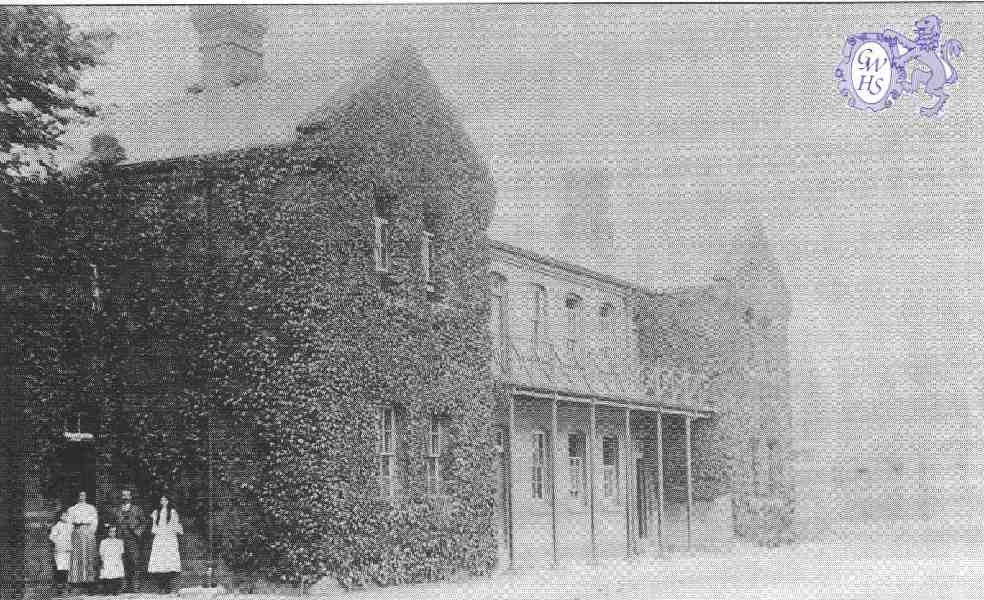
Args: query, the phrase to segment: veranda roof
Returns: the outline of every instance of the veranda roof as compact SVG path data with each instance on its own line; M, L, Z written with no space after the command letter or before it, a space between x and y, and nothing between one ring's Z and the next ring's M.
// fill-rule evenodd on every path
M500 382L517 389L543 394L551 394L568 399L577 399L672 412L680 412L697 417L706 417L713 413L713 409L704 401L705 389L679 375L675 377L661 377L652 394L648 394L643 372L627 358L615 362L619 357L604 356L597 352L584 351L575 356L570 353L560 353L552 343L543 343L534 351L522 351L510 341L507 353L494 357Z

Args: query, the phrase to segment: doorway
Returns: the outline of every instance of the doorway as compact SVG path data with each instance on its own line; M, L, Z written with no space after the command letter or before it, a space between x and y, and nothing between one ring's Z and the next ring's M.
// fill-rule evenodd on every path
M96 503L96 456L92 442L65 442L59 452L59 463L62 469L61 476L56 478L58 489L54 490L54 497L60 500L65 508L77 504L79 491L86 491L89 503Z

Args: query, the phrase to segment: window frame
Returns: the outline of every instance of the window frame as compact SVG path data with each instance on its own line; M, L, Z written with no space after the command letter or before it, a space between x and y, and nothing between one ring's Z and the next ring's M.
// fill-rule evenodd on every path
M376 272L382 274L388 274L392 272L393 261L392 242L392 230L389 220L377 213L373 216L374 228L374 263Z
M493 428L493 452L498 455L501 455L505 453L505 443L506 439L505 432L505 427L501 425L495 425Z
M531 433L531 439L532 443L530 456L531 498L536 501L541 501L545 500L544 484L545 472L544 474L545 460L547 453L547 444L546 433L541 430L533 430Z
M435 253L434 234L429 230L426 229L422 231L421 240L421 263L424 282L428 292L433 292L435 289L435 283L434 268L436 251Z
M586 467L587 447L585 434L581 432L568 432L568 496L572 501L587 504L587 482ZM577 472L576 481L574 476Z
M425 492L430 495L440 495L442 491L441 462L445 440L445 419L440 415L432 414L428 420L425 459L426 464L425 471Z
M621 504L621 472L620 465L621 461L622 445L618 436L602 436L602 498L614 504ZM607 452L609 443L614 445L614 456ZM612 456L612 460L610 463L605 460L607 456Z
M547 341L546 323L547 319L546 308L546 290L544 286L540 284L531 282L528 286L530 293L531 306L530 333L530 337L529 341L531 354L539 357L541 348Z
M396 497L397 479L396 459L397 451L397 412L395 406L379 406L377 414L377 460L379 495L382 499L391 500Z
M617 371L617 365L615 355L615 343L616 338L615 325L615 307L613 303L609 301L604 301L599 308L598 314L601 331L601 346L598 353L600 356L600 369L602 373L609 377L614 376Z
M565 351L567 360L572 363L576 362L583 346L584 334L584 320L583 316L584 300L578 295L574 293L568 293L565 297L564 301L566 318L566 327L564 341Z
M509 345L508 333L507 308L508 297L506 289L507 282L506 277L497 272L492 272L489 277L490 291L490 304L489 329L493 344L493 365L503 372L508 372L509 355L508 351ZM496 323L499 327L493 327Z

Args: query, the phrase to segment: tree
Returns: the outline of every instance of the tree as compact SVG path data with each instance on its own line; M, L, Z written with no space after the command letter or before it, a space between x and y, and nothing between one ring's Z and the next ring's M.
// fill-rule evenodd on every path
M95 109L83 101L91 92L80 87L80 75L84 69L95 66L109 47L113 34L107 31L83 32L68 24L56 10L38 6L0 6L0 155L5 156L7 164L0 177L13 177L24 163L34 161L48 169L52 167L50 157L66 127L74 119L95 116Z
M51 157L70 121L93 116L96 109L85 104L86 91L78 84L84 69L97 65L113 36L108 31L81 32L65 22L58 10L42 7L4 6L0 8L0 340L5 341L0 352L0 386L6 403L4 425L10 425L6 418L21 420L62 374L66 343L62 324L73 322L66 315L81 315L68 284L79 260L71 254L75 244L65 225L78 218ZM26 427L17 427L4 436L12 449L16 444L15 435L23 440L22 450L27 453L30 437ZM0 504L16 505L17 498L0 497Z

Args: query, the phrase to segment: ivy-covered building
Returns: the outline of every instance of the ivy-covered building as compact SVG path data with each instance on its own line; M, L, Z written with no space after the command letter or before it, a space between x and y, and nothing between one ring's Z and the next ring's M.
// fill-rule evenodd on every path
M749 261L708 287L662 293L487 238L496 193L490 172L417 54L405 46L385 53L345 83L332 76L285 80L263 68L263 20L249 7L193 7L202 53L201 84L131 106L94 139L93 152L58 189L65 204L72 274L44 293L71 299L53 319L65 338L26 410L32 433L22 461L1 467L24 475L23 552L14 552L29 585L51 577L46 527L81 488L106 512L125 485L148 507L166 489L188 519L181 545L187 581L194 581L215 561L230 584L267 576L307 584L329 575L347 586L419 581L513 566L596 559L729 541L735 534L770 542L787 537L791 502L785 324L788 299L766 245L752 245Z
M209 558L236 572L309 583L329 574L345 585L429 580L460 572L483 573L496 566L492 523L493 390L486 331L488 243L485 236L495 199L491 175L415 51L404 46L385 53L345 83L335 79L286 81L262 70L263 19L248 7L191 8L203 52L202 85L129 107L110 127L116 139L98 136L91 155L60 191L70 198L79 239L77 280L64 283L80 303L79 318L65 317L67 343L78 347L39 389L32 413L39 442L27 465L26 579L33 584L48 579L51 565L45 530L56 510L86 488L100 510L110 511L122 486L132 487L147 508L167 489L188 521L182 547L187 582L201 575ZM92 442L75 442L62 435L79 431L94 435Z

